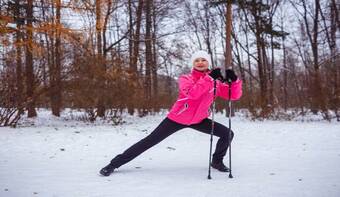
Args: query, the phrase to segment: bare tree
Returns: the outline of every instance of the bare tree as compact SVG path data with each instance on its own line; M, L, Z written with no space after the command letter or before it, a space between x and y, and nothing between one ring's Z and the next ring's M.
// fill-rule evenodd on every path
M24 88L23 81L23 76L22 69L23 65L22 60L22 50L23 36L21 30L22 32L22 25L24 24L24 20L22 16L21 15L21 11L22 5L21 5L19 0L15 0L15 4L14 16L17 27L16 36L16 87L16 93L18 112L20 114L24 112L23 104L24 100L23 93Z
M51 73L50 77L51 103L52 114L56 116L60 116L60 110L62 105L61 84L61 27L62 29L61 20L61 0L57 0L55 3L56 10L55 31L55 44L53 50L55 51L54 54L54 58L52 69L50 72Z
M26 31L26 52L25 50L26 56L26 66L25 70L26 80L26 94L28 102L27 107L28 113L28 117L36 117L37 115L35 108L35 99L34 95L35 87L35 80L33 68L33 16L33 0L27 0L26 18L27 22Z
M151 11L152 7L152 0L146 0L145 7L144 5L145 13L145 18L146 16L145 25L145 73L144 85L145 95L145 102L147 103L151 103L151 68L153 63L152 46L152 31L151 33L152 27L152 15Z

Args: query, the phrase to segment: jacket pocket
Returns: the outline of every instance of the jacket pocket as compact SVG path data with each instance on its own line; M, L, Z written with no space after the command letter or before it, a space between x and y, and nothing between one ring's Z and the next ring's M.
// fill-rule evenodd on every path
M188 103L185 103L182 109L178 112L177 113L176 115L179 115L188 109L189 106Z

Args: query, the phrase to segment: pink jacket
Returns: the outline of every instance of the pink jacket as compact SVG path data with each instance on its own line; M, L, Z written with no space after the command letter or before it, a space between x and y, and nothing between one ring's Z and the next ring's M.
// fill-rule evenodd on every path
M178 123L188 125L195 124L200 122L204 119L210 116L209 108L212 103L214 99L214 81L208 74L209 72L204 73L193 69L192 70L191 74L183 75L179 78L179 94L178 99L172 107L170 111L167 116L170 119ZM231 100L237 100L241 97L242 93L242 81L239 79L231 84ZM228 99L228 84L220 82L221 81L217 80L216 87L216 95L224 99Z

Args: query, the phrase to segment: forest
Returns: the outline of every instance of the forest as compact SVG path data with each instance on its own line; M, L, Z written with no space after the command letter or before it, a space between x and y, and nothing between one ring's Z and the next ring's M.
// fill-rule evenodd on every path
M288 119L292 116L310 113L319 114L326 120L335 119L340 122L340 59L339 50L340 38L339 0L188 0L0 0L0 126L15 126L22 116L36 117L38 108L48 108L54 116L59 117L62 111L67 108L84 111L81 120L92 121L101 118L108 118L117 124L122 121L121 115L126 112L132 115L144 116L158 112L163 109L169 109L177 97L177 79L181 74L189 72L191 68L188 60L193 52L200 49L206 50L212 57L213 67L227 68L232 67L243 82L243 95L241 100L233 103L234 111L245 110L251 119ZM228 104L222 100L217 100L216 111L223 112Z

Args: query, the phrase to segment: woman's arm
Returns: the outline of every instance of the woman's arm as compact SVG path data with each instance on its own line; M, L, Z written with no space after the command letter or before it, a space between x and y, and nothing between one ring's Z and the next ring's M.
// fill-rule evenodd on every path
M208 93L209 91L213 89L213 79L208 75L205 76L200 79L195 83L190 77L186 75L182 75L179 79L179 89L181 94L185 95L188 99L192 99L195 100L199 98L204 94Z
M231 87L231 100L238 100L242 95L242 80L237 79L235 82L232 82ZM217 96L218 96L226 100L229 99L229 86L227 83L223 83L219 81L217 81Z

